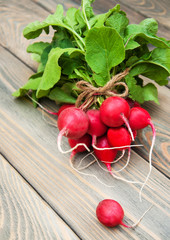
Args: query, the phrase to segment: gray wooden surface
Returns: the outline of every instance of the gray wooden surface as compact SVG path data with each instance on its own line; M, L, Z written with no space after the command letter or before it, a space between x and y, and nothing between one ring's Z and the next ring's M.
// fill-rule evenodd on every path
M169 177L170 141L169 131L170 125L170 110L169 103L170 98L169 89L165 87L159 87L159 94L160 106L150 103L144 106L150 113L157 130L157 136L153 156L153 169L148 185L154 189L145 186L143 193L143 200L140 204L138 195L141 185L133 184L128 184L114 179L107 173L100 169L96 163L82 172L97 176L103 184L93 176L88 176L78 173L69 166L69 154L63 155L59 153L56 146L57 128L48 124L44 119L41 110L33 108L32 104L27 98L15 99L10 95L15 89L24 84L37 67L26 52L27 45L31 42L24 39L22 35L23 28L30 22L37 20L43 20L50 12L54 12L57 3L62 3L66 9L71 6L76 6L81 1L43 0L23 0L19 1L13 0L1 1L0 6L0 85L0 178L0 239L6 240L11 239L87 239L91 240L96 239L100 240L105 239L169 239L170 234L169 201ZM133 23L138 23L147 16L155 17L160 25L159 34L164 37L168 37L169 21L168 11L169 1L162 1L161 6L159 1L130 1L120 1L122 9L126 11L128 16ZM138 227L134 230L121 227L110 229L104 227L96 220L95 209L98 202L105 198L113 198L121 203L125 211L125 222L130 224L136 221L152 203L154 207L149 211ZM138 134L137 143L142 143L145 147L133 149L131 162L124 172L118 176L137 181L144 181L148 171L148 152L152 135L149 127ZM108 1L96 0L94 7L97 12L108 11L117 1ZM56 125L57 118L45 114L45 119ZM116 164L115 168L118 169L126 162L126 155L121 162ZM55 105L50 102L44 102L48 108L55 109ZM80 161L81 155L75 159L75 165ZM44 36L40 38L47 41L51 36ZM65 138L63 146L66 150L68 146ZM92 159L88 158L83 162L86 164ZM105 184L112 185L112 187L106 187Z

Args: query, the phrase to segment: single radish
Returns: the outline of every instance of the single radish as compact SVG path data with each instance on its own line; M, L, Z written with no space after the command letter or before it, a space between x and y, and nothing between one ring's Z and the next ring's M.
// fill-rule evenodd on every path
M91 109L86 112L88 113L86 113L89 119L89 125L88 132L92 137L92 145L94 146L96 143L96 137L98 137L104 135L106 133L107 129L106 125L101 121L100 116L100 111L96 109Z
M122 225L127 228L133 228L137 226L144 216L151 208L153 205L150 206L148 210L147 209L144 213L136 223L131 226L129 226L124 223L123 222L124 215L124 211L122 207L117 201L110 199L105 199L100 202L99 203L96 209L96 215L99 221L99 222L108 227L114 227L118 225Z
M68 137L69 138L76 139L80 138L87 133L89 125L89 121L88 117L84 111L78 108L72 107L66 109L61 112L58 118L58 127L60 131L59 135L58 136L58 147L61 152L64 153L72 151L73 149L68 150L70 151L63 152L61 148L61 140L62 136Z
M133 142L134 140L134 139L132 131L129 125L128 118L129 118L130 110L129 104L128 104L126 100L120 97L114 96L116 97L109 97L103 101L102 105L100 107L101 120L102 120L104 124L110 127L119 127L123 125L125 123L131 135Z
M152 129L153 135L152 141L149 153L149 172L142 187L140 191L140 201L141 199L141 193L143 188L148 180L151 173L152 165L152 153L155 141L156 135L156 131L154 125L151 120L150 114L144 109L140 107L135 107L131 109L129 119L129 123L131 127L133 130L137 130L142 129L150 125Z
M103 149L101 148L111 148L111 147L107 139L107 135L103 135L105 136L99 137L98 136L96 146L98 149L94 148L94 152L96 156L101 162L105 163L106 166L108 170L111 174L112 175L111 163L113 162L117 154L118 150L116 149L100 150L99 151L99 148Z
M114 227L120 224L121 225L125 226L123 227L131 228L131 226L128 226L122 222L122 221L124 217L124 213L123 209L120 204L116 201L111 199L106 199L100 202L99 203L96 209L96 215L99 221L104 225L108 227Z
M109 128L109 129L107 133L107 137L109 144L113 147L129 146L131 143L131 136L128 131L125 127L119 127L115 128ZM124 148L120 148L119 150L123 150L129 148L127 147L122 147Z
M120 97L116 97L109 97L105 100L103 102L100 108L101 119L105 125L109 126L110 127L118 127L124 124L124 120L122 119L122 115L123 115L127 118L128 118L130 113L130 109L129 105L126 101L126 100Z
M71 148L77 147L72 151L70 158L71 160L75 155L76 154L80 152L85 152L87 149L83 146L85 145L79 145L81 144L85 144L89 149L90 147L92 142L92 138L91 137L89 134L85 134L85 135L78 139L73 139L69 138L68 141Z

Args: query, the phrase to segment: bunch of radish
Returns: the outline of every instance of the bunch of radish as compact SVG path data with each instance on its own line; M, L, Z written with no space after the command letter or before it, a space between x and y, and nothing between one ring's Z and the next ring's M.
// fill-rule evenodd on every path
M89 151L92 146L96 158L105 164L110 174L118 179L133 183L141 183L127 180L124 179L115 175L110 165L115 161L118 151L122 151L124 153L127 148L128 150L128 160L126 164L122 169L124 169L127 165L130 159L130 155L131 145L137 134L137 130L143 129L149 125L151 126L153 133L152 143L149 154L149 172L145 180L142 184L139 195L141 201L141 196L142 190L146 183L150 175L152 166L151 161L152 152L155 140L155 129L148 112L144 109L136 102L134 102L128 98L126 100L120 97L114 96L116 97L109 97L104 100L99 109L90 109L85 112L80 108L73 107L74 105L62 107L59 111L58 118L58 127L60 131L58 138L58 147L61 152L64 153L72 151L70 158L71 161L77 152ZM124 216L124 212L120 204L114 200L110 199L105 199L99 203L96 209L96 215L100 223L109 227L114 227L120 224L128 228L132 228L138 225L138 224L149 209L144 213L137 223L130 226L128 226L122 222ZM61 142L62 136L68 137L68 142L71 148L70 150L64 152L61 147Z
M58 138L58 147L61 152L64 153L72 151L71 158L78 152L90 151L91 146L97 159L105 164L109 172L115 177L111 167L111 163L115 160L118 151L125 151L127 148L129 153L128 155L130 159L130 151L132 142L134 141L137 134L137 130L142 129L149 125L151 126L153 133L153 137L152 144L150 150L149 157L150 169L146 179L141 189L140 194L142 190L148 179L151 172L151 157L154 143L155 139L155 129L149 114L145 109L141 108L139 104L128 99L127 100L123 98L116 96L112 96L114 97L109 97L104 100L99 109L89 109L85 111L80 108L77 108L72 105L65 108L59 110L58 119L58 127L60 131ZM63 151L61 147L61 142L62 136L67 137L70 145L71 149L67 151Z

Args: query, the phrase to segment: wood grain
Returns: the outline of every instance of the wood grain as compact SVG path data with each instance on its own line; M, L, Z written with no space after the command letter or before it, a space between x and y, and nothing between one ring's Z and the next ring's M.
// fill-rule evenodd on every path
M4 240L11 239L39 239L43 240L48 239L63 239L68 240L79 239L75 234L47 204L28 184L0 154L0 204L1 208L0 217L0 239Z
M49 12L48 12L41 7L34 3L28 0L20 0L22 1L10 0L6 1L0 0L0 20L1 18L0 31L1 35L0 42L1 45L17 57L24 61L26 65L31 67L31 68L35 70L37 68L37 64L31 59L31 55L26 52L27 46L31 43L36 41L34 40L28 40L23 37L23 33L22 33L25 26L29 23L37 20L41 21L45 19L49 14ZM51 40L51 35L42 34L41 38L40 36L40 41L47 41Z
M138 197L140 185L129 184L114 179L95 164L83 172L96 176L105 183L98 182L94 177L80 174L71 168L68 160L69 154L64 155L59 153L56 147L56 139L58 130L44 122L41 111L33 108L31 103L25 98L14 101L10 93L23 82L25 77L25 73L29 74L31 70L9 53L0 47L1 60L0 58L0 94L1 98L0 105L0 151L23 176L63 219L82 239L98 240L105 239L168 239L169 235L169 217L168 213L169 189L167 178L154 168L152 174L148 183L154 190L145 186L143 193L143 201L141 204ZM102 226L97 220L95 214L95 209L99 201L105 198L112 198L121 203L125 211L125 222L131 223L136 221L152 203L154 206L135 230L119 227L115 229L108 229ZM137 181L144 181L148 170L148 163L141 158L138 154L133 153L130 163L124 172L118 176ZM126 157L122 161L115 165L115 169L120 168L125 163ZM63 148L68 148L66 139L63 139ZM81 156L78 156L75 163L79 162ZM107 187L103 184L111 185L115 187ZM57 121L51 118L50 120L54 123ZM86 164L90 160L88 157Z

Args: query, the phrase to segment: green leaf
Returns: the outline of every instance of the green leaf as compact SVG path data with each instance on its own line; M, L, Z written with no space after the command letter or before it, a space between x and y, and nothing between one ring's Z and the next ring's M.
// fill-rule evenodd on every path
M130 72L132 76L135 76L140 74L154 80L160 85L166 85L168 82L167 77L169 76L170 72L170 49L164 49L156 48L147 56L145 55L138 61L134 64ZM146 59L147 60L142 60L142 58Z
M144 86L142 86L138 85L136 79L129 74L125 78L127 85L129 89L129 94L132 99L140 103L141 104L145 102L146 101L153 101L158 104L159 104L158 98L158 94L157 89L154 84L150 83L149 83Z
M143 91L144 101L153 101L158 104L159 104L158 97L158 93L157 89L155 85L151 83L149 83L143 87Z
M27 83L22 87L13 93L11 94L16 97L21 97L25 95L29 90L37 90L38 87L41 81L41 79L42 73L37 73L33 75L29 78L29 79Z
M33 53L31 56L32 60L33 60L39 63L41 62L41 58L39 54L37 54Z
M126 41L128 42L126 43L125 44L125 50L132 50L139 47L141 45L135 41L131 39L130 39Z
M48 32L48 27L51 26L55 29L55 27L62 27L66 29L71 33L72 33L80 48L83 50L84 41L82 37L74 30L71 23L68 23L68 21L64 22L65 17L63 15L63 6L59 4L57 7L56 11L55 13L48 16L42 23L38 21L28 24L25 28L23 32L24 36L28 39L36 38L37 37L42 33L43 29L47 32ZM76 40L78 39L79 41ZM80 43L81 41L81 45Z
M153 80L158 83L158 84L162 86L162 85L166 85L168 83L167 78L169 75L167 71L163 68L157 65L150 63L141 63L137 64L132 68L130 72L132 76L136 76L140 74Z
M153 50L150 55L150 59L148 59L148 62L151 63L156 64L163 68L170 74L170 49L165 49L157 48Z
M82 67L83 68L75 69L74 70L75 72L77 76L78 76L84 80L88 82L92 83L92 80L88 73L88 70L87 69Z
M72 7L68 9L66 14L66 18L65 18L64 22L68 24L73 28L78 24L77 18L76 17L77 9Z
M157 47L162 48L166 48L170 46L169 42L162 38L157 37L156 35L158 27L158 25L155 19L149 18L144 20L139 24L132 24L128 25L125 31L125 43L130 38L139 42L143 39L149 43L150 43Z
M59 59L63 53L67 53L70 55L75 52L79 52L82 53L82 51L78 49L74 48L60 49L62 48L54 48L50 51L47 63L45 68L44 73L42 77L42 81L41 81L37 91L37 98L43 97L43 96L47 95L48 91L60 80L61 72L61 68L58 63Z
M56 101L58 103L73 103L73 105L76 101L76 99L69 94L65 93L61 88L57 87L55 87L55 88L51 90L48 96L48 98L50 98L52 100Z
M106 18L105 25L106 26L108 26L114 28L123 38L124 36L124 31L127 26L129 22L128 17L127 19L126 15L123 11L117 10L118 11L114 11L112 15L107 19Z
M37 37L42 33L43 29L44 29L49 26L47 23L43 22L42 23L38 21L37 21L30 23L24 28L23 33L24 37L28 39L33 39Z
M88 64L95 73L95 74L100 75L100 77L96 79L96 83L101 86L103 86L109 79L110 81L110 70L115 66L116 66L124 60L125 56L125 51L123 41L119 34L115 31L117 30L107 27L102 27L100 28L93 28L89 31L85 41L86 45L86 53L85 57Z
M82 10L85 20L87 17L87 21L88 20L92 17L94 16L93 9L91 6L91 4L96 0L82 0L81 2Z
M35 42L37 43L30 44L27 48L27 52L30 53L35 53L39 55L41 55L45 48L51 44L47 42Z

